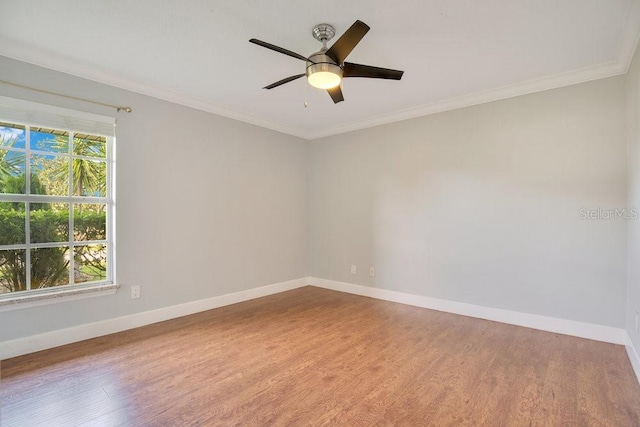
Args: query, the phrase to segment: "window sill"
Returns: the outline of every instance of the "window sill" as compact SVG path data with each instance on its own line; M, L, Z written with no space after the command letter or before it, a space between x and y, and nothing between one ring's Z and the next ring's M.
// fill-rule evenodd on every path
M0 297L0 312L49 304L68 301L115 294L120 285L116 284L92 284L94 285L74 286L61 290L41 292L36 292L25 294Z

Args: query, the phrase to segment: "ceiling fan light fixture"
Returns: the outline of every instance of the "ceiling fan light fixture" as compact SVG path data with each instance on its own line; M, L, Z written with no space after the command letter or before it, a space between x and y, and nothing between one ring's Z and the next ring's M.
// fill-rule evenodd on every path
M324 51L311 56L309 59L316 63L308 63L306 71L308 81L311 86L321 89L329 89L340 85L343 77L343 69L331 61L331 59L324 55Z
M333 88L339 85L342 81L341 76L333 72L327 71L320 71L308 75L308 81L311 86L321 89L328 89Z

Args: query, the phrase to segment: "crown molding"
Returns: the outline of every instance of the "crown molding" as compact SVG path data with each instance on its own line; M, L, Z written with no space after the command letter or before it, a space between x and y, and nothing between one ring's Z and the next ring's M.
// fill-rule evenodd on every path
M173 91L130 80L109 71L86 65L76 63L72 60L13 42L1 43L0 54L24 62L149 96L218 115L307 140L314 140L344 133L429 115L519 96L610 77L626 73L630 65L640 37L640 0L633 0L630 4L625 25L616 58L609 62L540 78L526 81L408 108L391 113L372 117L347 124L330 127L315 131L309 131L284 125L220 106L210 102Z
M304 131L259 118L248 114L228 109L206 101L174 91L135 81L119 76L115 72L76 62L70 59L12 41L0 42L0 55L41 67L126 90L199 110L268 129L298 137L304 139L308 139Z
M373 117L344 125L327 128L315 133L306 134L306 139L314 140L349 132L424 116L529 94L558 88L623 74L627 73L640 40L640 0L633 0L630 4L627 12L625 26L615 60L605 63L517 83L470 94L405 109L397 112Z
M306 138L312 140L386 124L393 123L410 119L486 103L581 83L626 73L626 65L614 60L607 63L536 79L496 88L409 108L393 113L378 116L340 126L328 128L316 133L307 134Z

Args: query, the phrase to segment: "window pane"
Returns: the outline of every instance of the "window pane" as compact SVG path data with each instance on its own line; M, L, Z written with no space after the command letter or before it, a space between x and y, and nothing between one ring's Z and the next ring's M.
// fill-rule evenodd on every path
M69 241L69 204L58 203L56 204L38 204L43 207L40 209L33 209L30 214L30 239L31 243L44 243L65 241Z
M106 240L106 204L74 204L74 241L83 241Z
M25 154L21 152L4 149L0 149L0 193L11 194L25 194L25 173L26 169Z
M69 149L69 134L65 131L41 128L31 128L30 133L30 150L43 151L55 153L62 153L67 154Z
M69 158L60 156L48 155L41 155L33 154L31 157L31 173L32 177L31 186L31 194L43 194L61 196L67 196L68 192Z
M0 245L4 245L25 244L25 203L17 202L0 202Z
M0 122L0 148L6 148L11 147L16 148L20 148L24 149L26 140L25 137L26 134L25 127L21 125L17 125L8 123Z
M106 245L90 245L86 246L75 246L75 264L74 279L76 283L106 280L106 271L107 265L106 258L107 254Z
M22 291L26 290L26 250L0 250L0 294L4 293Z
M102 136L97 136L82 134L77 134L74 138L73 154L76 155L102 158L106 158L106 138Z
M57 247L55 248L39 248L31 250L31 289L37 289L69 284L69 247Z
M97 161L75 158L73 161L72 180L73 178L73 194L77 196L81 196L106 197L106 162L102 161Z

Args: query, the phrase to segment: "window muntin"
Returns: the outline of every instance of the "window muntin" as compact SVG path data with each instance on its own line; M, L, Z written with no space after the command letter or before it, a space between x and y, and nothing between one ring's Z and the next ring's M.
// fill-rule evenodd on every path
M112 195L113 169L112 154L114 138L98 135L0 121L0 296L17 292L52 289L80 284L104 284L113 282L113 256L112 231L113 199Z

